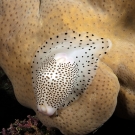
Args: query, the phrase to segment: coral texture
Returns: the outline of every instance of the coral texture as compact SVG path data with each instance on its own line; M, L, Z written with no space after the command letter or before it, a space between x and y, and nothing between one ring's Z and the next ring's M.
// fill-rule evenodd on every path
M3 128L2 131L3 132L0 132L3 135L23 135L21 134L28 135L51 135L49 134L55 135L54 129L46 129L46 127L42 125L42 123L34 116L32 116L28 115L27 118L29 119L24 119L23 121L17 120L19 119L15 120L15 122L9 125L11 126L7 129Z
M122 0L71 0L17 0L0 0L0 65L11 81L13 86L16 98L21 104L34 110L39 118L46 126L55 127L61 130L62 133L69 135L80 135L89 133L100 126L111 117L116 107L116 113L121 117L133 119L135 118L135 94L134 92L135 88L134 84L135 80L135 72L134 68L135 60L134 61L135 53L135 40L134 36L135 32L134 20L135 22L134 12L135 10L134 1ZM31 65L36 51L49 39L61 33L64 33L70 30L74 31L79 34L85 32L93 33L99 37L110 39L112 43L112 47L109 52L100 59L96 73L96 74L92 82L78 99L64 108L58 110L56 115L50 117L37 111L37 105L32 83Z

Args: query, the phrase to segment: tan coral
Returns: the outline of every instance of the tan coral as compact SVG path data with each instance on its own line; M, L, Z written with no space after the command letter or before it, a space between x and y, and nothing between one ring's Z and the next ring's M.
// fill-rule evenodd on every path
M134 14L135 8L134 1L122 0L93 0L89 1L85 0L65 0L67 1L61 0L54 1L46 0L22 0L18 1L14 0L0 0L0 61L0 65L4 70L13 84L14 89L17 100L24 106L34 109L38 117L45 125L58 128L65 134L80 135L89 133L103 124L113 113L116 105L120 82L121 87L118 98L118 105L116 110L119 115L124 112L123 117L135 119L135 108L134 104L135 100L134 87L135 76L134 63L135 65L134 57L135 43L134 32L135 29L134 24L135 19ZM95 34L101 37L108 38L113 42L113 46L109 53L104 57L103 57L98 69L97 74L93 82L81 97L76 101L66 108L58 111L58 117L50 117L42 115L38 112L37 112L35 99L31 79L31 62L35 52L48 38L68 30L74 30L77 32L82 32L87 31ZM118 77L117 81L116 75Z

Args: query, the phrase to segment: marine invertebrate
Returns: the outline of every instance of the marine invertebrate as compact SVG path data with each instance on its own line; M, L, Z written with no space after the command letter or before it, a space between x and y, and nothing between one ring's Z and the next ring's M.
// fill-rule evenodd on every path
M32 109L36 112L39 119L47 126L59 128L64 134L73 135L87 134L102 125L114 112L117 102L117 96L119 92L118 101L118 105L116 109L121 114L121 108L123 109L122 113L122 117L134 119L135 117L134 102L135 104L134 88L135 74L133 66L135 62L134 59L135 55L134 52L135 48L134 43L135 42L134 35L134 1L108 0L109 1L100 0L89 1L85 0L62 0L52 1L48 0L40 1L36 0L18 1L13 0L11 1L7 0L3 1L1 0L0 7L1 5L0 12L1 16L0 21L0 51L1 49L0 58L0 64L11 81L12 82L17 100L23 105ZM51 37L73 30L78 34L85 32L93 33L99 37L102 37L110 39L113 45L109 52L100 59L95 76L91 83L80 97L80 98L64 108L58 109L58 117L53 116L49 117L39 112L37 108L35 96L33 90L31 75L31 63L38 49ZM67 59L67 54L60 61ZM46 44L46 50L51 47ZM70 58L66 60L73 61Z
M52 115L58 108L67 106L81 95L87 88L92 82L96 73L96 71L98 67L99 58L105 54L109 51L112 45L111 41L107 39L100 38L91 34L88 32L84 32L79 34L74 31L68 31L70 32L63 33L52 38L52 37L48 40L41 46L39 48L36 52L32 64L32 69L33 87L34 85L35 92L37 99L37 106L38 110L49 115Z

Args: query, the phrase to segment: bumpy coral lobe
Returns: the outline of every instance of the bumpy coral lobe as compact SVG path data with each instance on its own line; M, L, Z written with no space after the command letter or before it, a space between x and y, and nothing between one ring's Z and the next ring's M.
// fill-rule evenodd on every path
M86 134L104 123L112 114L116 105L117 95L119 87L117 79L113 73L114 72L118 77L121 86L119 94L117 110L118 114L122 110L123 117L135 118L135 111L134 107L135 101L134 87L135 77L135 71L133 66L135 62L134 60L135 54L134 52L135 48L134 44L135 40L134 35L135 28L134 23L135 19L134 14L135 8L134 1L123 0L110 0L106 1L102 0L93 0L89 1L83 0L76 0L72 1L68 0L60 0L54 1L46 0L42 1L34 0L0 0L0 51L0 64L8 76L12 83L14 88L15 94L19 102L23 105L31 108L36 111L36 105L31 80L31 61L37 48L43 44L48 38L61 32L64 32L68 30L74 30L78 32L87 31L92 32L101 37L109 38L113 44L111 51L101 60L107 64L107 67L101 62L96 76L92 84L81 97L81 98L68 107L58 112L60 116L56 117L47 117L37 112L38 116L45 125L56 127L66 134ZM110 70L111 67L113 71Z

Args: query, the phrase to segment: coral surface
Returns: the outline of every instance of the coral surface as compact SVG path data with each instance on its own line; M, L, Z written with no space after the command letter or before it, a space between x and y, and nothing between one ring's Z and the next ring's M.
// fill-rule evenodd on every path
M134 84L135 80L135 72L134 68L135 60L134 61L135 53L135 34L135 28L134 24L135 20L134 14L135 10L134 1L122 0L69 0L22 0L18 1L14 0L0 0L0 65L7 75L12 83L15 95L18 101L23 105L34 110L43 124L49 127L56 127L63 133L69 135L82 135L91 132L99 127L110 118L114 111L115 111L118 116L130 119L135 119L135 88ZM96 73L92 81L78 99L70 103L67 107L58 109L54 115L48 116L37 110L37 105L34 90L32 83L32 77L31 66L37 50L50 39L62 33L65 33L69 31L75 31L78 35L84 32L88 32L111 41L112 46L108 53L100 59ZM49 44L46 48L50 48ZM98 47L101 44L97 44Z

